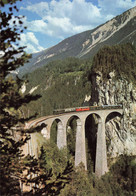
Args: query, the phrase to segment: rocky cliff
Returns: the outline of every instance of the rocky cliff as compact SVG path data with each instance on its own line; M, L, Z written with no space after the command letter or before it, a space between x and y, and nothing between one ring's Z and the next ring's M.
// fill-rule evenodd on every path
M117 71L117 67L119 69L118 58L115 54L114 51L112 56L111 54L111 58L116 56L116 63L113 59L113 64L117 63L118 65L118 66L114 66L113 70L111 65L110 68L107 66L111 63L107 63L106 69L102 68L98 70L98 66L95 67L92 74L91 73L92 89L92 94L91 98L92 104L96 105L117 105L122 104L123 106L123 117L118 114L114 114L109 117L106 121L106 136L107 142L108 154L114 157L118 154L126 153L134 155L136 155L136 87L135 80L130 80L130 76L132 76L133 71L129 77L129 73L119 75L119 71ZM135 62L133 61L132 60L131 64L127 64L128 68L127 70L132 69L131 65ZM126 65L120 65L124 68L121 68L125 70L125 66ZM109 56L108 52L106 55ZM130 56L132 59L132 54ZM128 62L126 59L124 61ZM105 74L106 71L106 76Z
M101 72L97 72L95 76L95 80L93 79L94 83L93 84L98 96L96 102L97 100L97 105L117 105L122 104L123 106L123 116L118 115L112 116L114 118L108 119L107 118L106 125L106 134L108 153L113 157L119 154L126 152L130 154L136 155L136 86L125 79L124 78L116 80L114 80L115 72L114 74L114 71L109 73L109 78L105 83L103 77L103 76Z

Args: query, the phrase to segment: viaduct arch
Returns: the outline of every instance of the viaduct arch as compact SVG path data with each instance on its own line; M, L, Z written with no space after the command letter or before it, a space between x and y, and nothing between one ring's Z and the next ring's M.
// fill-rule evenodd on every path
M123 111L122 109L103 109L99 110L93 111L88 111L72 112L55 115L44 117L41 118L33 121L28 124L27 123L27 127L35 126L37 125L41 125L43 122L46 126L47 127L43 129L46 133L44 137L47 139L50 139L50 132L52 124L56 119L57 123L57 145L59 149L67 146L67 124L70 118L72 117L76 117L77 126L76 129L76 134L75 155L75 166L78 166L81 162L84 164L86 171L87 169L86 151L85 144L85 126L86 120L89 115L94 114L98 116L97 140L96 145L96 152L95 169L95 173L99 178L103 175L108 171L107 162L106 142L105 135L105 124L108 117L112 117L111 113L114 113L122 115Z

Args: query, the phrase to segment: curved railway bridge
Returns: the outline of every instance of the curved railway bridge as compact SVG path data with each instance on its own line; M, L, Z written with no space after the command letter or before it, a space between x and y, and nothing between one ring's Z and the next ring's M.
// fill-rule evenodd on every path
M31 128L29 127L40 125L44 123L45 127L41 132L46 139L50 139L50 135L51 127L54 121L58 122L57 123L57 145L59 149L67 146L67 136L66 138L67 127L68 123L71 118L75 118L77 123L76 130L76 134L75 155L75 166L78 166L81 162L85 165L85 169L87 169L86 151L85 146L85 124L87 119L90 115L94 114L97 116L98 122L97 135L96 148L95 169L95 174L99 177L106 173L108 171L107 162L106 142L105 135L105 124L108 118L114 117L123 114L123 110L122 105L113 105L111 106L90 106L74 108L68 108L61 110L55 110L53 115L42 117L27 123L26 128Z

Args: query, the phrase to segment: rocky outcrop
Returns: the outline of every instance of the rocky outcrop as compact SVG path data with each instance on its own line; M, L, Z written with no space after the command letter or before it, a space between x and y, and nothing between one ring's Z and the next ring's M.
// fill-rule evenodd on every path
M135 7L119 15L103 24L102 24L94 29L93 29L77 34L65 39L56 45L40 52L33 54L31 59L30 59L29 63L26 64L18 70L19 74L23 75L27 73L31 72L44 65L55 60L67 58L73 56L73 57L84 58L89 57L89 58L93 57L102 46L107 45L114 45L120 43L134 43L132 44L136 46L136 27L135 29L136 23L136 7Z
M117 105L122 104L123 106L123 116L117 115L119 114L114 114L106 120L106 134L107 144L108 154L112 157L114 157L125 152L129 154L136 155L136 87L135 85L124 78L117 79L116 76L115 71L109 73L107 81L106 79L105 81L101 72L98 72L93 74L91 79L92 83L92 96L91 100L93 105Z

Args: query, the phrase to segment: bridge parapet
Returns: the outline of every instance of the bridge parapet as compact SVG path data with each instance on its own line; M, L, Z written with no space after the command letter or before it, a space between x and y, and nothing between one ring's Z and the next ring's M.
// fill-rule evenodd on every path
M42 117L33 121L32 121L26 126L28 127L40 125L43 123L46 125L47 134L46 139L50 139L50 134L52 123L56 120L58 121L57 140L57 144L59 148L63 148L67 145L67 141L66 130L67 124L70 118L75 117L76 117L77 121L76 145L75 159L75 163L76 167L80 162L84 163L86 170L87 168L86 159L85 138L85 123L88 116L92 114L96 114L99 118L98 128L97 137L96 159L96 164L95 168L96 168L95 172L99 177L109 170L107 168L107 156L106 149L105 128L105 123L108 116L112 113L119 113L121 116L123 113L123 109L121 105L117 106L88 106L80 108L64 109L65 111L63 114L61 109L61 111L59 110L56 114L49 116Z
M57 109L53 111L53 114L60 114L74 112L90 111L104 110L108 110L108 109L110 110L123 109L123 106L121 105L104 105L100 106L91 106L79 107L69 108L61 109Z

